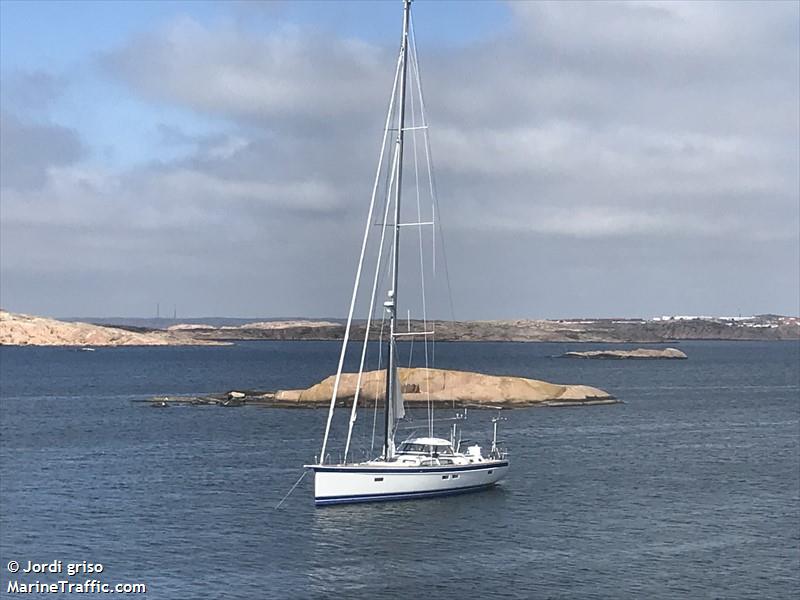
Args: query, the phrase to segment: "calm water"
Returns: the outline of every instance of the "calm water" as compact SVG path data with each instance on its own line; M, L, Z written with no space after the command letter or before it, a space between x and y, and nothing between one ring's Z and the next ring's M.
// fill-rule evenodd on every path
M64 349L0 348L0 580L5 597L8 560L103 562L103 582L145 582L149 598L410 598L439 596L449 598L790 598L800 590L800 346L796 343L683 343L689 361L624 362L578 361L550 358L566 350L603 347L589 344L438 344L437 366L530 376L562 383L584 383L604 388L626 401L615 406L508 411L502 435L512 452L512 475L501 487L484 493L423 501L314 508L308 476L280 510L273 509L318 451L325 411L200 407L154 409L131 401L155 394L212 392L236 388L276 389L305 386L329 374L336 362L336 343L262 342L215 348L107 349L88 354ZM467 437L487 439L489 413L474 411L468 420ZM369 449L373 413L364 410L359 417L359 450ZM19 581L55 581L60 577L27 575Z

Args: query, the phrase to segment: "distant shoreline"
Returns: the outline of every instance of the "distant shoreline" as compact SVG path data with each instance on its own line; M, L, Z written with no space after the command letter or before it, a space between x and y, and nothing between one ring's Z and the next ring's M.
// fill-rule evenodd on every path
M570 342L614 344L621 343L679 343L683 341L763 341L800 340L800 318L775 315L764 315L747 318L680 317L654 320L631 319L529 320L468 321L410 321L410 331L435 330L436 342ZM231 325L192 322L175 324L164 328L148 327L143 324L149 320L129 319L110 319L114 323L92 322L70 322L18 314L2 311L0 322L0 345L75 346L162 345L203 345L262 340L305 341L342 341L345 325L334 320L297 319L253 322ZM349 339L356 341L364 340L365 323L355 322ZM371 338L377 337L378 327L372 326Z
M690 340L751 341L800 339L800 321L791 317L772 317L743 321L721 321L705 319L676 321L610 320L553 321L549 320L477 321L431 321L426 324L411 320L410 327L411 331L435 330L437 341L514 342L585 342L608 343L677 343ZM341 340L344 334L344 325L330 322L293 321L257 323L222 327L205 327L195 324L183 329L170 326L169 331L173 335L190 337L195 339L232 342L250 340ZM365 331L364 322L355 323L350 336L352 340L364 340ZM377 328L373 328L371 335L376 336Z

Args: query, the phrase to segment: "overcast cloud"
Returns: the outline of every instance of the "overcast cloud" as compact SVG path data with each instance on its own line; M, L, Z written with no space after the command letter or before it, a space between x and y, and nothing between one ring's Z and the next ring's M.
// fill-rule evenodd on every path
M800 57L798 3L514 3L508 28L460 46L418 39L457 318L514 318L672 314L799 313L800 220L799 135ZM79 127L44 110L70 82L68 73L3 72L3 83L16 81L16 95L2 97L2 303L5 308L36 314L151 315L157 301L188 315L253 316L342 316L346 310L393 71L398 39L380 45L357 37L339 37L323 27L286 23L278 10L267 13L278 25L257 33L235 18L209 24L186 15L130 37L90 57L90 70L138 101L218 122L216 133L190 131L166 118L153 133L154 147L175 149L175 155L117 167L91 160ZM425 4L419 3L416 19L425 19Z

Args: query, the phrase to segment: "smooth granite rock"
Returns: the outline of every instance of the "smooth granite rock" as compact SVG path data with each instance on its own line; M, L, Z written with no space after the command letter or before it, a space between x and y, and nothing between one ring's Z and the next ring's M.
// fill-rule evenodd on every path
M581 385L563 385L519 377L487 375L479 373L437 369L413 368L400 368L399 373L404 399L409 406L425 404L429 399L437 404L450 403L465 405L519 407L552 403L575 404L588 403L610 403L616 401L612 395L597 388ZM330 401L336 376L331 376L305 390L285 390L277 392L275 400L302 405L325 405ZM377 400L382 402L385 396L385 370L363 373L360 384L359 403L372 404ZM337 401L351 401L355 397L357 373L344 373L341 378L337 392Z
M567 352L561 356L571 358L598 359L687 359L687 355L683 352L675 348L657 349L644 349L641 348L633 350L607 350L576 352Z

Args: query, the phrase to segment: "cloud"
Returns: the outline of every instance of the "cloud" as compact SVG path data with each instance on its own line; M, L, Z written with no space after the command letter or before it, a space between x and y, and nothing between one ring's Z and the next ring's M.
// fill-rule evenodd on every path
M15 70L3 75L0 87L0 97L3 107L7 110L12 109L19 112L35 112L49 107L63 94L68 82L63 78L42 70Z
M249 226L254 218L269 215L327 215L337 208L338 192L328 187L324 182L312 179L278 182L230 180L187 168L150 168L127 173L77 167L53 168L49 170L47 182L42 189L8 190L4 195L4 220L17 226L34 225L110 228L121 225L133 231L137 229L190 230L197 227L225 229Z
M631 127L597 131L584 125L551 122L540 127L468 131L446 130L440 137L444 159L438 163L452 178L455 195L471 209L461 212L460 225L472 228L494 224L500 227L571 236L613 237L618 234L668 235L676 237L725 235L737 240L777 238L794 239L797 235L793 173L790 166L774 159L780 152L762 141L737 136L675 131L669 132ZM492 202L489 212L487 200L502 194L501 202ZM482 211L491 213L488 219L474 218ZM502 179L506 184L492 190L491 184Z
M419 40L426 102L446 232L464 316L485 317L637 312L726 312L735 311L726 294L752 299L752 311L791 311L797 304L799 91L797 4L697 3L514 3L510 28L474 42L427 52L431 40ZM236 313L340 315L351 282L394 65L394 39L382 46L318 29L281 22L281 10L264 16L270 27L257 33L238 20L204 24L186 17L127 40L99 56L100 73L150 105L217 119L219 132L195 133L164 119L155 131L159 144L182 150L176 158L110 170L81 162L83 148L74 129L3 115L4 227L51 237L50 259L66 271L76 264L130 264L129 251L150 266L160 288L183 294L170 280L181 271L186 300L203 297L203 273L217 273L229 287L246 280L259 294L198 300L198 311ZM13 258L17 272L44 268L48 246L27 258L4 240L4 254ZM583 282L602 293L602 302L574 294ZM262 283L249 281L254 272L268 275ZM72 244L83 249L72 256L64 250ZM105 244L103 259L90 258ZM167 267L155 256L172 256ZM673 289L686 290L683 304Z
M45 185L49 168L75 163L85 155L85 149L76 132L70 128L48 123L39 123L23 120L12 114L0 112L0 187L12 189L40 189Z
M150 98L236 119L309 119L316 122L356 110L367 99L382 98L383 89L376 89L375 82L388 79L385 66L388 55L385 50L359 40L332 37L325 32L288 26L262 36L256 36L233 24L212 30L189 18L175 21L157 32L135 38L119 50L105 55L101 60L109 73L126 81Z

